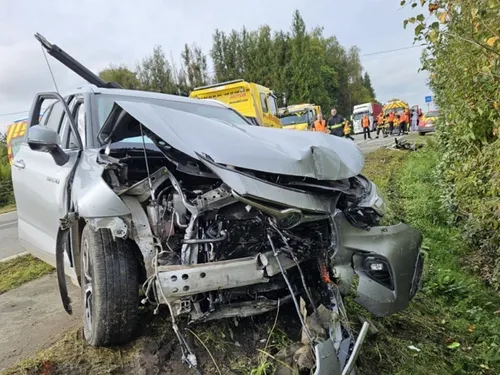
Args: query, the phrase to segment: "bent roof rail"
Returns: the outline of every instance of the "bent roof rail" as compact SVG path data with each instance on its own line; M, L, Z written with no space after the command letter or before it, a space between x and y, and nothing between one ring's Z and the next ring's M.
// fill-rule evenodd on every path
M55 44L51 44L48 40L39 33L35 33L35 37L48 52L49 54L71 70L91 84L93 84L100 88L112 88L123 89L122 86L115 82L107 82L102 79L87 68Z

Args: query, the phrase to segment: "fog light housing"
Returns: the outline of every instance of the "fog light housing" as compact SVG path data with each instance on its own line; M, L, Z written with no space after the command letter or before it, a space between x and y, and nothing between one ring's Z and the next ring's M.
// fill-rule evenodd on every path
M383 271L384 269L384 264L380 262L372 262L374 263L370 263L369 266L371 271Z
M394 279L392 274L392 270L387 260L381 258L375 257L367 257L365 260L365 268L367 276L373 280L386 287L394 291Z

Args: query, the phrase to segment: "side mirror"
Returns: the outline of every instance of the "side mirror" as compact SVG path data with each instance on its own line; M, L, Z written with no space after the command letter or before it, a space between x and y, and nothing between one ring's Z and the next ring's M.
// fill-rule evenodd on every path
M29 128L28 135L28 144L31 150L39 152L43 152L50 153L57 165L61 166L67 163L70 157L63 151L59 145L60 143L60 139L59 134L55 131L44 126L40 125L34 125Z

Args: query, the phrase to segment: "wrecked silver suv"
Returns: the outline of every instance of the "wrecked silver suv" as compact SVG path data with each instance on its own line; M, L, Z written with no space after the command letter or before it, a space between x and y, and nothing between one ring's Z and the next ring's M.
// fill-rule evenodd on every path
M18 210L20 240L27 249L56 266L64 308L71 313L64 274L77 275L82 290L84 335L91 345L119 344L131 339L138 322L139 303L169 306L173 327L183 350L183 360L196 367L196 357L184 338L180 322L196 323L221 318L250 316L273 310L283 303L294 303L316 361L315 374L349 374L353 368L369 324L365 322L357 340L346 322L342 298L355 285L356 301L375 316L385 316L406 308L419 287L422 269L421 234L407 225L378 226L386 206L375 184L360 174L365 157L355 144L342 138L311 132L297 132L253 126L240 114L220 103L121 89L115 84L103 82L64 52L38 35L45 49L94 85L62 98L58 93L37 94L31 111L25 139L13 161L13 181ZM318 314L319 307L328 309L332 316L322 336L309 331L298 301L303 300L310 315ZM55 100L39 121L42 104L47 99Z

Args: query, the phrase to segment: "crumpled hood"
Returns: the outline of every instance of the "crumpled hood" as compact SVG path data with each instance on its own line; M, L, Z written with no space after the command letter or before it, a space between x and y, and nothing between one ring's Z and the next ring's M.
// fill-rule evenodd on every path
M254 126L236 125L149 103L116 100L116 104L154 133L174 148L198 160L199 154L219 164L278 174L306 177L322 180L337 180L344 179L360 174L364 163L364 156L360 149L350 140L320 133L277 129ZM123 131L124 136L120 137L119 127L112 136L114 142L130 136L130 128Z

